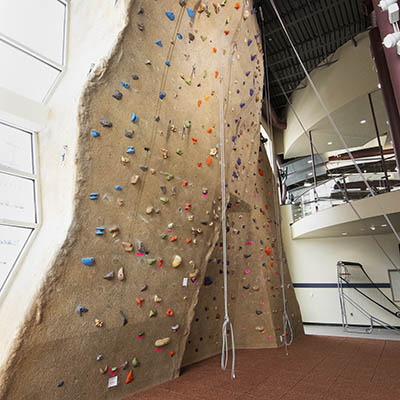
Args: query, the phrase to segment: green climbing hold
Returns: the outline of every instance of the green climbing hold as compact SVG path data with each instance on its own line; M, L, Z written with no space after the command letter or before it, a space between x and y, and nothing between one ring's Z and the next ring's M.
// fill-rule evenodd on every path
M181 149L177 149L176 152L177 155L182 156L183 155L183 151Z
M184 120L184 125L186 129L189 129L191 126L191 121L187 120L185 122Z
M164 204L168 203L169 199L166 197L160 197L160 201Z
M162 176L163 174L164 176L165 177L167 181L172 181L170 180L174 179L174 175L171 174L167 172L161 172Z
M156 261L156 259L154 258L150 258L146 259L146 261L149 265L153 265Z
M118 369L118 367L112 367L111 370L113 372L117 371Z
M190 87L192 83L192 80L189 78L185 78L184 80L186 84L188 84Z
M163 233L161 234L160 235L161 240L162 239L166 239L168 235L164 233Z
M157 312L152 310L150 310L149 315L150 318L155 317L157 314Z
M202 41L205 41L207 38L207 36L203 35L200 36L200 37Z
M139 366L140 363L139 362L135 356L132 360L132 365L134 368Z

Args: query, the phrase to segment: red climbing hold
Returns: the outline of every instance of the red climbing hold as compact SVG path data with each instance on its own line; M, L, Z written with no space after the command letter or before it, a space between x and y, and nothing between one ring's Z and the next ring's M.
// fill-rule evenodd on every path
M212 132L212 128L209 128L207 131L207 133L211 134Z
M202 102L202 100L198 100L197 104L199 108L201 106Z
M213 52L216 53L217 51L217 49L215 48L213 48Z
M174 314L173 310L172 309L168 309L166 313L167 316L173 316Z
M230 30L224 30L225 35L228 35L230 32Z
M215 73L215 78L217 79L219 75L219 73L217 70Z
M198 140L199 139L197 139L193 137L192 138L193 144L196 144Z
M198 167L201 167L203 165L201 164L203 163L199 162L197 163Z
M212 159L209 155L206 160L207 166L211 166L210 165L212 161Z
M271 253L271 249L267 246L265 246L265 251L267 255L270 255Z
M264 171L261 169L259 169L259 172L260 176L264 176Z
M126 384L127 384L131 383L134 379L133 375L133 371L131 369L126 379Z

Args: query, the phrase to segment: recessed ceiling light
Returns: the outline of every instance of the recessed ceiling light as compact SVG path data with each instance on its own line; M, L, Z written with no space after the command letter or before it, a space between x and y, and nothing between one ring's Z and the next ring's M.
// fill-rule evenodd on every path
M342 232L343 237L344 236L348 235L348 233L346 232Z
M373 231L377 230L375 229L377 228L373 225L371 225L370 229Z
M380 90L381 88L381 84L379 82L378 85L377 85Z
M334 143L332 142L328 142L328 145L332 145Z
M312 160L308 160L308 163L311 164L312 162Z
M365 120L361 120L360 123L361 124L365 124L367 121L364 119Z

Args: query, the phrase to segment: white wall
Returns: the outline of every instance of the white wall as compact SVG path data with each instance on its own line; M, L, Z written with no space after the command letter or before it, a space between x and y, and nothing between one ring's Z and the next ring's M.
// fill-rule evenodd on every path
M42 225L34 241L21 261L0 297L0 323L1 327L0 344L0 366L5 362L15 336L29 308L57 252L64 240L72 219L75 176L75 166L74 161L77 138L77 119L79 98L83 87L87 79L87 74L92 63L98 63L110 50L124 24L128 0L119 0L114 8L114 1L84 0L86 1L71 1L70 6L69 37L66 73L48 104L48 119L44 127L39 133L39 145L42 210ZM16 104L16 116L23 114L25 104ZM67 146L66 159L64 164L60 161L65 146ZM31 112L27 107L26 116ZM7 109L7 113L13 110Z
M336 267L337 261L342 260L357 262L361 263L374 282L381 283L389 283L388 270L394 268L370 236L320 238L316 239L292 239L289 225L292 219L290 206L282 206L281 211L284 246L293 283L337 283ZM341 323L341 317L339 305L338 292L337 288L299 288L295 289L304 322L325 323ZM400 325L400 321L364 299L353 291L353 297L376 316L391 324ZM377 238L385 250L398 265L400 257L397 243L393 235L378 235ZM356 324L366 324L367 322L358 312L354 312L354 317L349 317L349 322ZM385 293L391 298L391 289L384 289ZM375 289L368 289L367 293L373 293Z

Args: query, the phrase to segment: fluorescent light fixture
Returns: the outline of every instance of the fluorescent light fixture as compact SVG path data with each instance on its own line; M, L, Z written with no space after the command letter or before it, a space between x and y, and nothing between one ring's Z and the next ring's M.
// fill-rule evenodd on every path
M367 121L364 119L360 121L360 124L365 124Z
M308 163L311 164L312 162L312 160L308 160Z
M346 232L342 232L343 237L344 236L348 235L348 233Z
M312 176L312 175L311 171L309 174L308 172L308 176Z
M334 143L332 142L328 142L328 145L332 145Z
M311 187L312 185L312 184L308 182L304 182L304 187Z
M387 224L381 224L381 227L387 227Z

